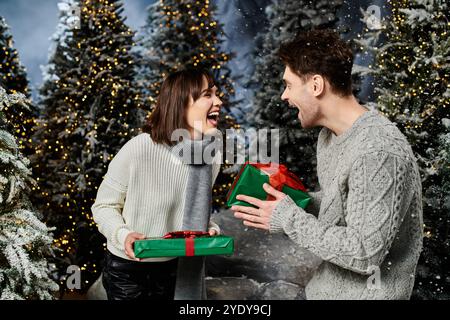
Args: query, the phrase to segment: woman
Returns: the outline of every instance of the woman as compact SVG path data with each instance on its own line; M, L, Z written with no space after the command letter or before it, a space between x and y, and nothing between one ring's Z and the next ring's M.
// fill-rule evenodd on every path
M98 190L96 201L92 207L93 217L100 231L107 239L107 249L103 274L103 283L109 300L154 299L174 299L175 283L181 298L201 299L205 297L204 280L204 261L193 258L155 258L140 260L135 257L133 251L133 242L148 237L160 237L171 231L186 230L196 230L209 231L210 235L220 234L218 226L209 220L211 208L211 189L220 167L220 161L215 156L215 163L196 165L180 160L177 148L197 143L205 145L202 135L215 132L222 103L217 94L217 89L209 73L198 70L184 70L169 75L162 84L156 107L142 133L126 143L109 164L108 170ZM182 142L171 141L172 135L176 129L185 129L190 136ZM189 277L183 276L189 272Z

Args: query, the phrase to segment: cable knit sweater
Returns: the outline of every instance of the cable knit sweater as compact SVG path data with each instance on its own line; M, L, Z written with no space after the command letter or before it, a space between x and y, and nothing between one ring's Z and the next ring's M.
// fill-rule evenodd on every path
M189 167L173 155L168 146L154 143L149 134L143 133L128 141L120 150L110 163L106 174L98 190L96 200L91 208L94 220L97 224L100 232L107 238L107 249L115 255L129 260L124 251L124 242L129 233L138 232L150 237L157 237L162 236L169 232L181 230L186 189L187 185ZM216 178L220 168L220 163L216 157L212 172L213 182ZM149 258L142 261L166 261L172 258ZM220 230L216 224L210 221L209 228Z
M320 257L323 261L306 287L307 299L409 299L413 288L416 267L422 247L423 232L421 182L415 158L407 141L394 124L375 111L365 112L346 132L336 137L329 129L323 128L319 136L317 150L317 169L321 191L312 194L313 200L308 212L297 206L287 195L274 210L270 225L271 232L284 232L295 242Z

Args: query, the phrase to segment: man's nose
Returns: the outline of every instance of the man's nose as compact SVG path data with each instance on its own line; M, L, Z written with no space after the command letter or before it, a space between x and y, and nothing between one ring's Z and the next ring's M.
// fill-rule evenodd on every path
M288 99L288 97L286 93L286 90L284 90L281 96L281 98L283 101L287 101Z

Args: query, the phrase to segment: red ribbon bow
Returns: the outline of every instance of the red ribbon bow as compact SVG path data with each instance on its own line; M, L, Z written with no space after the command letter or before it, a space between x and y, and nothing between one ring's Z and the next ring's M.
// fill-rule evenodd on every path
M167 239L177 239L184 238L185 240L185 244L186 256L194 256L195 254L194 239L198 237L202 237L209 236L209 232L197 231L177 231L173 232L169 232L162 238Z
M254 167L259 169L269 175L269 184L277 190L282 191L283 186L288 186L294 189L304 191L302 192L307 192L306 189L298 177L288 170L286 166L281 164L273 163L264 164L258 163L254 163L246 162L246 166L248 164ZM267 200L275 200L275 197L268 195Z

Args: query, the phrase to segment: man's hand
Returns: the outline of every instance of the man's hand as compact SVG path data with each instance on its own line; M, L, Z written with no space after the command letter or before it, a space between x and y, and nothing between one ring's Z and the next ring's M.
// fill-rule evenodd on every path
M273 210L277 206L279 202L285 198L285 194L275 189L266 182L263 186L264 190L269 194L275 197L275 200L270 201L266 201L258 199L253 197L242 195L238 195L236 198L239 200L247 202L257 207L257 208L242 206L232 206L231 210L235 211L234 216L243 220L244 220L243 224L247 226L258 228L266 230L269 230Z
M141 259L135 257L134 253L134 249L133 246L135 241L137 240L141 240L145 239L145 235L136 232L132 232L126 237L124 245L125 247L125 252L128 257L133 260L137 261L141 261Z

